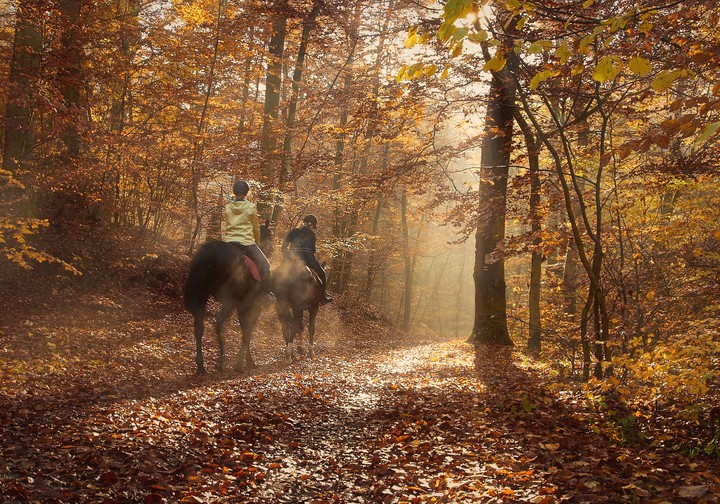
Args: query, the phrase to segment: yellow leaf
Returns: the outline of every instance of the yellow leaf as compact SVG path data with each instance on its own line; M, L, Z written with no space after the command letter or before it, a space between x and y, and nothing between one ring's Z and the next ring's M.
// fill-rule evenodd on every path
M586 0L583 4L583 8L587 8L594 4L594 0Z
M618 74L621 68L620 59L616 56L605 56L600 60L593 73L593 79L600 83L613 80Z
M418 39L417 34L418 33L413 33L412 35L408 36L408 37L405 42L405 48L409 48L408 49L412 47L416 44Z
M644 33L647 33L651 31L653 27L652 23L648 21L643 21L639 27L639 30Z
M567 42L565 42L555 50L554 56L559 59L561 64L565 64L568 60L571 54L571 52L568 47Z
M555 76L559 75L559 71L544 70L534 76L530 83L530 89L534 90L543 82L548 79Z
M455 45L451 54L451 57L454 58L462 54L463 46L463 42L461 41Z
M649 73L652 69L650 61L644 58L638 57L632 57L629 63L629 67L632 72L641 77Z
M449 71L450 67L451 66L446 64L440 78L444 80L445 79L447 78Z
M497 53L492 59L486 62L482 70L485 71L500 71L505 67L506 61L504 54Z
M395 82L400 82L402 80L405 73L407 69L407 66L403 66L399 71L395 79L397 81Z
M663 70L656 76L652 83L652 87L656 92L660 93L669 90L675 80L680 77L682 71L678 70L669 71L667 70Z

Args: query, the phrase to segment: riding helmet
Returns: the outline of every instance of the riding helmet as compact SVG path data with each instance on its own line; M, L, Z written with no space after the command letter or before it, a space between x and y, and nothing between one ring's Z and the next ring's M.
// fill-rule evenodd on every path
M318 224L318 221L316 216L311 214L304 216L303 221L304 223L309 224L316 228Z
M233 187L233 191L234 195L239 196L244 196L248 193L250 188L247 182L239 180L234 183Z

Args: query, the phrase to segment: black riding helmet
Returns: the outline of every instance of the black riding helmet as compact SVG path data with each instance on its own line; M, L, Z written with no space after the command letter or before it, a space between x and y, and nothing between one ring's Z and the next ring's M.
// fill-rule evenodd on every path
M233 185L233 192L235 196L244 196L248 193L250 188L247 182L241 180L237 180Z
M310 225L314 228L317 228L318 222L317 218L315 215L309 214L304 217L303 220L304 223Z

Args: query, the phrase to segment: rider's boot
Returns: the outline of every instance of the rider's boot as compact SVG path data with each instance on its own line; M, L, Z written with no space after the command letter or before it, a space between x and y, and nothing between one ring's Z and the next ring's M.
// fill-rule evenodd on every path
M323 288L323 290L320 300L320 305L324 305L332 301L333 300L332 297L331 298Z

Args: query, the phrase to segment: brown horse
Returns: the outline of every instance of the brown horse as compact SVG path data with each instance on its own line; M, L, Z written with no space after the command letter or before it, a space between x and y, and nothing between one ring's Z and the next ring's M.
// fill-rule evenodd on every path
M214 241L203 244L191 260L189 272L184 288L184 305L194 318L194 334L196 342L196 365L198 374L206 373L202 351L202 341L207 303L211 295L222 305L215 321L215 330L219 348L218 368L223 371L225 356L225 342L222 333L223 325L230 314L235 310L242 330L242 345L236 360L235 369L241 372L255 366L250 351L252 332L257 321L263 305L263 295L260 282L256 280L241 248L233 244L220 241ZM265 224L261 229L261 248L266 255L270 255L272 251L272 233Z
M304 311L308 311L308 356L312 358L314 354L315 323L319 308L322 292L320 280L302 261L293 254L289 254L278 267L274 268L271 277L271 288L276 298L276 311L282 326L283 336L286 344L285 353L285 360L288 364L292 362L293 356L293 342L295 337L302 333L303 328L302 324Z

